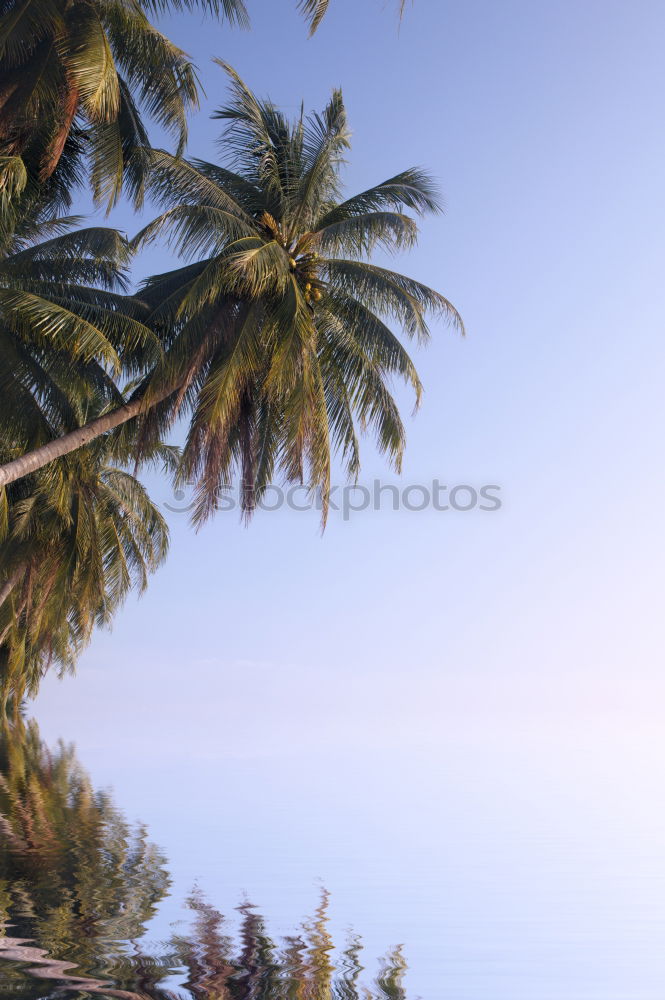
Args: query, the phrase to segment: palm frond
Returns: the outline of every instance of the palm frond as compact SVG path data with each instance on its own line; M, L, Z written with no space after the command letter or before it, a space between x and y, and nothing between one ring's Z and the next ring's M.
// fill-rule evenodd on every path
M287 120L271 102L262 102L253 94L230 65L216 58L217 63L230 77L232 98L230 102L213 113L212 117L229 123L223 137L223 143L232 164L244 177L262 188L270 200L272 215L281 216L289 192L285 190L285 172L280 162L279 151L288 144L290 132Z
M0 307L4 310L7 320L20 336L42 344L51 345L57 350L67 350L74 359L88 360L94 357L100 358L116 372L121 370L120 358L106 335L101 329L64 306L36 294L15 289L0 289Z
M310 28L310 35L314 34L324 17L328 7L329 0L298 0L298 7L305 17L309 24Z
M120 90L116 68L110 44L102 22L93 6L77 4L66 16L66 34L56 43L63 61L78 93L78 97L86 113L94 122L109 122L116 118L120 105Z
M425 317L427 312L440 317L464 333L463 322L457 310L444 296L419 282L396 272L364 262L341 259L328 259L324 264L332 290L341 292L366 303L371 310L379 314L392 316L401 323L408 334L425 341L430 337Z
M354 215L319 227L312 236L311 244L325 253L333 256L345 253L361 258L369 255L378 248L391 252L395 252L415 246L418 235L418 228L413 219L401 213L385 211Z
M344 152L350 148L350 132L341 90L335 89L322 115L314 114L308 118L308 127L303 136L303 148L306 164L298 189L295 208L289 215L290 225L298 231L307 230L313 226L322 206L338 199L340 191L340 169L343 163Z
M412 209L421 215L427 213L437 213L442 210L440 193L437 184L429 174L419 168L410 168L369 189L344 201L330 209L317 221L317 230L357 216L362 216L386 210Z

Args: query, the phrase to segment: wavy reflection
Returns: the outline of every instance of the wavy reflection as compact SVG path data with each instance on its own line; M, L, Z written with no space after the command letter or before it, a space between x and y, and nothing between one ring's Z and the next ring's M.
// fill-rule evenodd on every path
M189 899L189 904L195 915L191 936L174 942L175 951L188 974L182 986L189 996L202 1000L308 1000L407 1000L403 979L407 967L399 947L388 954L372 987L363 986L362 943L359 935L351 935L344 948L337 950L330 932L328 910L329 894L323 890L320 904L313 918L304 922L295 934L275 943L268 934L264 919L250 903L240 906L241 923L238 935L226 933L226 919L198 893Z
M352 934L344 946L336 948L330 928L328 892L322 891L318 909L293 934L276 940L270 936L263 916L247 901L229 921L197 890L186 902L192 919L186 932L173 936L162 948L148 948L142 942L148 925L170 884L164 856L147 838L144 826L130 826L107 793L95 790L71 747L60 744L53 753L42 742L36 724L17 721L0 723L0 994L30 1000L53 996L55 991L82 998L90 995L145 1000L407 1000L403 981L407 966L399 948L389 953L371 985L361 962L361 937Z
M107 793L94 790L90 780L78 762L73 749L62 744L52 753L41 740L36 724L19 720L0 722L0 919L6 931L0 942L1 957L31 964L34 977L72 980L81 976L90 990L96 980L113 973L114 966L123 962L127 943L139 939L168 889L169 879L162 853L148 841L143 826L130 827Z

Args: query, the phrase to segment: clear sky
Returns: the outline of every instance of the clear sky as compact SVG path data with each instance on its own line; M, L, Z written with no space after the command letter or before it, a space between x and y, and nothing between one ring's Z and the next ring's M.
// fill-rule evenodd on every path
M74 679L46 682L33 710L46 738L76 740L83 762L131 814L146 820L172 860L179 894L197 878L219 906L230 909L244 889L284 931L314 902L319 877L333 890L333 918L366 934L371 954L403 940L413 989L427 1000L662 1000L665 965L663 578L663 179L664 5L655 1L413 0L400 27L390 2L335 0L318 34L309 41L290 0L253 0L253 31L244 34L188 14L164 21L165 30L197 61L208 96L191 129L190 153L212 159L217 126L206 114L224 101L224 76L209 60L214 54L231 62L253 89L291 110L322 107L332 87L341 83L355 135L347 172L349 194L414 164L432 169L445 192L446 214L425 221L419 245L398 266L444 292L464 314L467 339L435 326L431 347L415 352L426 392L422 411L411 421L403 482L501 484L503 507L496 512L360 512L347 522L335 515L321 538L315 513L263 513L246 529L226 513L195 535L183 514L171 513L172 553L140 602L130 599L111 634L98 634ZM140 273L171 266L163 248L141 258ZM362 479L384 473L367 440ZM132 232L142 224L121 208L115 222ZM155 484L155 499L175 505L166 485Z

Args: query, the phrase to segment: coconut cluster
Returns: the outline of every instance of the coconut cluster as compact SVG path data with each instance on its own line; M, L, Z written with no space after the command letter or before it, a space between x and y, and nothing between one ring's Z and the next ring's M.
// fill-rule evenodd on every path
M296 272L296 276L304 289L304 297L307 304L312 307L314 303L319 302L323 294L323 285L318 276L319 253L313 252L298 253L298 249L304 249L311 240L312 234L308 233L295 242L288 239L279 222L268 212L263 212L260 221L267 237L278 242L289 256L289 265L292 271Z
M315 302L319 302L322 297L322 284L319 279L317 271L319 256L317 253L309 253L303 255L296 259L291 257L292 268L297 271L298 277L303 285L304 289L304 297L307 304L310 305Z

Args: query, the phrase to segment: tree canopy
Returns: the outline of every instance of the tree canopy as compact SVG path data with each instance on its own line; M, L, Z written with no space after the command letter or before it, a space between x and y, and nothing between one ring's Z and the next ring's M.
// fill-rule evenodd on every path
M301 484L319 497L325 526L334 462L353 482L361 469L360 439L368 431L391 466L400 470L407 436L394 386L405 382L419 406L423 387L405 342L427 343L432 317L463 331L460 314L443 294L375 259L375 253L398 254L416 245L420 218L440 212L438 188L429 172L411 166L350 197L344 192L343 171L352 140L341 90L334 90L323 110L289 118L272 101L256 96L228 63L219 62L229 81L230 98L212 115L221 125L217 163L184 156L187 112L196 103L196 76L189 59L154 28L148 17L196 0L8 0L0 8L0 690L4 706L34 692L49 665L71 670L96 625L108 624L131 588L140 591L167 551L167 526L137 476L144 462L159 462L176 484L195 483L194 523L198 527L217 510L220 488L237 482L247 517L272 481ZM96 200L110 207L124 190L137 204L147 197L161 212L130 240L115 230L61 214L88 165ZM128 274L134 254L160 240L180 259L172 270L146 278L132 291ZM200 0L210 13L242 26L248 14L241 0ZM141 113L175 133L177 152L151 148ZM299 6L314 32L326 10L326 0L301 0ZM185 429L181 451L163 444L176 424Z

